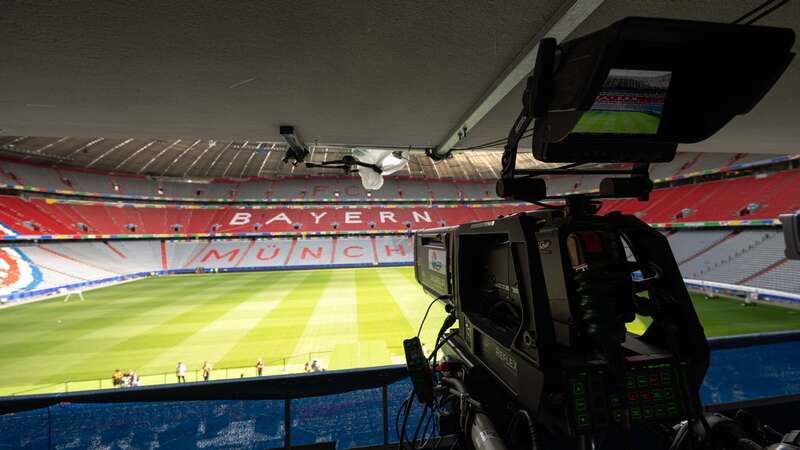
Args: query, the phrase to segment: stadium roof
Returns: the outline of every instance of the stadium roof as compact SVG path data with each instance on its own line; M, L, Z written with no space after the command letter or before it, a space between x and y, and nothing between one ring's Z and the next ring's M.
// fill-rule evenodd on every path
M59 167L74 166L116 173L130 173L156 177L174 177L198 180L220 178L238 179L252 177L270 178L309 175L343 175L342 170L324 169L308 169L301 165L293 166L282 161L285 154L285 145L259 142L221 142L200 140L188 141L180 140L162 141L85 138L0 137L0 155L13 159ZM435 162L422 152L410 153L408 169L403 170L396 175L433 179L498 179L500 172L502 151L472 151L454 153L451 159ZM308 160L315 162L334 161L351 152L348 148L312 146ZM518 156L518 167L525 168L551 166L534 159L529 152Z
M627 15L641 15L731 22L762 1L689 0L628 2L623 0L544 0L405 2L263 2L235 1L202 3L178 0L169 2L142 1L70 2L9 2L0 13L0 144L8 156L112 170L182 176L217 174L224 167L228 176L259 174L263 166L284 174L293 170L273 168L269 150L280 151L278 125L293 124L319 157L352 146L430 147L442 143L477 106L494 107L457 145L470 146L505 137L519 109L521 86L504 96L493 89L509 79L509 71L542 35L560 32L575 36L591 32ZM681 150L780 154L796 152L800 136L800 107L795 99L800 89L800 69L796 60L773 90L749 116L737 119L716 137ZM791 2L758 24L794 27L800 22L800 2ZM419 167L432 163L417 157Z

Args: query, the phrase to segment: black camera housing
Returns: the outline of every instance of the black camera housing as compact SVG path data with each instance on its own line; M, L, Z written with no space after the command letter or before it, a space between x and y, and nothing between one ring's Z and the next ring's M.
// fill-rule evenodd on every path
M437 252L446 249L447 284L459 323L459 334L450 340L454 347L490 373L516 401L541 423L556 434L581 435L624 423L673 422L699 414L698 392L708 366L709 348L666 238L635 217L621 214L571 216L555 210L541 210L488 221L422 232L415 237L415 255L425 255L432 247ZM594 233L603 239L602 248L594 264L641 267L655 314L646 332L641 337L627 332L619 346L623 369L614 368L613 356L589 331L587 309L603 310L604 305L588 306L582 303L575 271L570 262L570 238L578 233ZM416 256L416 278L429 293L441 294L441 283L432 287L425 282L429 269L426 258ZM627 395L651 395L648 390L658 393L658 402L629 401ZM619 386L643 376L649 381L647 385ZM632 300L633 292L618 292L617 303ZM661 379L670 379L669 400L662 398L667 388ZM501 309L514 309L517 313L503 313Z

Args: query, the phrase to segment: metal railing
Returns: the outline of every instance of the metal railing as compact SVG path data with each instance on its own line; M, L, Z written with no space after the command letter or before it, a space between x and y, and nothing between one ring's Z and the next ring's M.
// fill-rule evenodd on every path
M298 439L307 440L308 436L292 437L298 419L305 420L325 419L331 429L312 431L329 442L339 432L363 433L364 429L347 430L352 424L337 421L339 408L352 408L354 403L366 402L373 407L367 408L370 422L383 425L368 428L367 445L387 444L392 440L391 413L396 411L407 394L410 387L405 366L382 366L373 368L340 370L326 372L240 379L218 380L208 383L171 384L166 386L146 386L139 389L106 389L99 391L20 396L0 398L0 429L23 415L10 414L29 410L40 419L24 422L26 426L9 426L9 433L4 433L4 443L31 442L34 437L47 435L46 442L62 443L65 437L74 443L76 436L73 432L66 437L63 429L53 425L54 420L64 426L62 418L71 416L89 403L95 405L84 411L92 417L106 417L111 414L118 414L127 404L136 404L139 417L149 417L148 411L154 415L153 420L107 422L103 420L89 420L89 426L80 426L86 442L93 440L106 429L124 427L130 429L196 420L203 421L202 410L195 405L184 406L194 412L201 411L200 415L174 415L180 402L218 402L232 400L238 402L230 407L238 411L249 411L254 415L260 414L252 406L247 406L248 401L270 401L269 411L260 421L272 422L286 449L299 444ZM327 409L311 408L296 401L307 398L316 398L330 396L324 401L337 406ZM169 405L171 412L164 412L164 405ZM239 415L234 414L228 419L238 420ZM205 409L208 415L217 409ZM340 396L351 392L355 397ZM256 409L262 411L264 404L259 404ZM275 414L278 408L282 409L283 414ZM194 433L185 437L191 441Z

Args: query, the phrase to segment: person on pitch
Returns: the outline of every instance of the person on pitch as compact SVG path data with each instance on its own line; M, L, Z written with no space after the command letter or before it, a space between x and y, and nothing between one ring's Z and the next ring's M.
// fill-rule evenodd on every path
M262 358L258 358L256 364L255 369L256 367L257 376L262 376L263 374L264 364Z
M204 381L208 381L210 377L210 374L213 368L210 362L206 360L203 364L201 368L202 373Z
M183 362L179 362L176 367L176 374L178 383L185 383L186 381L185 377L187 368L185 364Z

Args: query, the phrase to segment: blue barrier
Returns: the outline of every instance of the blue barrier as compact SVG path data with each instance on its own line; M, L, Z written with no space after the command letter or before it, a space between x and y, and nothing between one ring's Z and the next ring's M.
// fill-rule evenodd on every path
M800 394L800 341L795 340L788 342L778 342L734 348L721 348L712 350L710 365L700 392L702 402L707 405L779 396Z
M395 442L394 416L411 388L409 380L402 380L381 388L371 388L338 394L289 400L269 400L150 402L83 404L63 403L45 408L0 416L0 429L3 435L0 441L0 450L23 449L107 447L111 448L230 449L263 449L335 441L339 449ZM410 414L409 423L417 423L421 410L416 407ZM387 416L383 410L385 400Z
M249 380L211 383L194 386L143 388L140 392L151 391L155 399L173 399L164 393L181 389L182 395L208 398L206 400L133 402L81 404L81 394L36 396L30 398L77 402L54 404L48 407L0 416L0 449L75 448L93 447L243 449L267 448L335 441L340 448L397 442L394 417L410 389L410 381L404 378L393 382L403 373L401 366L333 372L321 377L305 375L270 377L257 381ZM761 336L745 336L712 343L711 365L701 390L701 397L705 406L736 401L800 394L800 340L795 336L784 333ZM105 399L122 395L131 397L139 394L135 390L103 392ZM245 397L264 394L268 396L252 400L221 400L227 396ZM421 410L414 408L408 423L416 424ZM264 399L272 395L285 395L291 399ZM731 347L737 343L745 347Z

